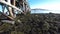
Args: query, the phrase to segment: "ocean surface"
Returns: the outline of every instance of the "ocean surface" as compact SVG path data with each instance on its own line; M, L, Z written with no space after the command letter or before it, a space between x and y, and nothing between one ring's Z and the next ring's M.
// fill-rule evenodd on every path
M58 10L31 10L31 14L34 13L53 13L60 14L60 11Z

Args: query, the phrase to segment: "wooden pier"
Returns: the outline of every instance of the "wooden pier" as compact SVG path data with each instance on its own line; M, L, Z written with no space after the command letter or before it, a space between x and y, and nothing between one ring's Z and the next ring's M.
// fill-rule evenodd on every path
M25 13L25 15L27 11L30 11L30 8L28 4L27 0L0 0L0 5L2 6L2 10L1 13L0 11L1 15L5 15L3 17L7 17L5 19L4 19L2 20L7 20L6 19L7 18L9 20L14 20L16 17L16 12L18 15L18 13L22 14L20 13ZM7 10L8 11L5 11L5 7ZM0 17L0 19L1 21L2 19Z

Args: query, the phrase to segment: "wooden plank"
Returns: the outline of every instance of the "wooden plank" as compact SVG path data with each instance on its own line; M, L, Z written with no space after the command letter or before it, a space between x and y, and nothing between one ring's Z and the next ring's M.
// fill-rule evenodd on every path
M1 12L0 13L4 16L5 16L11 20L14 20L14 18L7 15Z
M7 23L14 24L15 22L16 21L5 20L1 20L1 22L6 22Z
M13 5L12 5L9 3L5 1L1 0L0 1L0 2L9 6L21 12L22 12L22 10Z

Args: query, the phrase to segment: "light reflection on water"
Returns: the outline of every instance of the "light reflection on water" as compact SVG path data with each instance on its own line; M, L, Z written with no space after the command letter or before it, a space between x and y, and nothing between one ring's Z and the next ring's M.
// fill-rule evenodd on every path
M54 13L60 14L60 11L58 10L52 11L54 10L49 11L39 10L31 10L31 13L51 13L49 12Z

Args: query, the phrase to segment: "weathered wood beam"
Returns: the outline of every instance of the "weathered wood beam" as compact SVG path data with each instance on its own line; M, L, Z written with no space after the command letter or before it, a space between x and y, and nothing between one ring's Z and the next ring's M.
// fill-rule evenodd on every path
M21 12L22 12L22 10L13 5L12 5L9 3L5 1L1 0L0 1L0 2L9 6Z
M13 4L15 7L16 3L15 5L16 1L14 0L13 0Z
M0 13L4 16L5 16L11 20L14 20L14 18L10 16L8 16L5 14L1 12Z
M25 9L24 0L23 1L23 9L25 12Z

